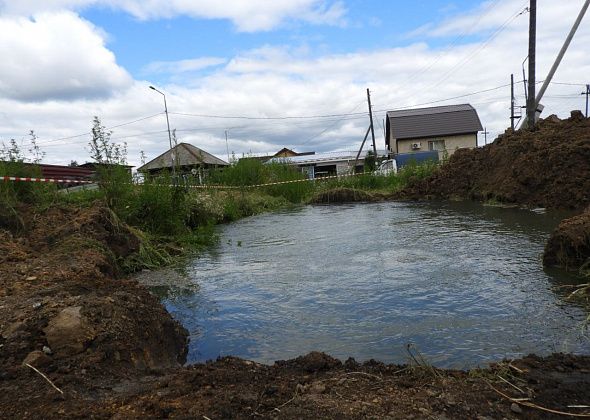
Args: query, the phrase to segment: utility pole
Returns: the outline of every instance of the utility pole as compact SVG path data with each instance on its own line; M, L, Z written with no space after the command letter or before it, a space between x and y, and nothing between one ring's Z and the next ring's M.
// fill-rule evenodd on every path
M530 15L529 28L529 54L528 59L529 63L528 86L527 111L528 127L532 130L535 126L536 102L536 92L535 88L536 78L536 34L537 0L530 0L530 7L529 11Z
M587 119L589 116L589 104L590 88L590 84L587 84L586 87L586 91L581 93L581 95L585 95L586 97L586 111L585 115Z
M375 136L372 109L370 93L370 89L367 89L368 106L369 110L370 122L370 129L372 136L373 151L375 156L375 159L377 159L377 153Z
M484 127L484 133L483 131L484 137L484 145L487 145L487 135L490 134L487 130L487 127Z
M175 178L175 171L176 161L173 149L172 142L172 138L170 128L168 112L166 99L166 95L162 92L154 87L150 85L149 88L161 94L164 98L165 112L167 124L167 128L169 139L170 148L172 156L172 170L173 178Z
M226 146L227 154L228 164L232 163L230 161L229 149L228 142L228 131L226 128L225 133Z
M537 108L554 75L566 52L577 30L587 11L590 6L590 0L586 0L563 45L557 57L536 98L535 104L535 108Z
M359 158L369 134L371 129L371 127L369 127L365 135L361 145L355 159L354 166L352 170L353 173L357 172L356 171L356 167L358 163Z
M586 0L571 29L565 41L540 90L534 99L534 112L536 112L542 98L550 84L568 48L587 11L590 6L590 0ZM527 102L527 119L532 118L529 114L530 110ZM536 0L531 0L531 6L534 1L535 3L535 15L536 13ZM529 121L529 127L533 127L535 123L531 124ZM530 84L529 86L529 101L530 99ZM535 24L536 22L536 16L535 18Z
M514 80L514 74L511 74L511 118L510 116L511 124L511 128L513 132L515 128L515 109Z

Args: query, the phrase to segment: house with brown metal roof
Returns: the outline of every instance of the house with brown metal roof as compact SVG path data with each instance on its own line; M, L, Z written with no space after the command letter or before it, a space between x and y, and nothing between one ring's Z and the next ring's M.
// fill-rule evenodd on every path
M438 151L441 159L446 152L450 155L460 148L477 148L477 135L483 128L476 110L469 104L455 105L412 109L387 112L386 125L386 145L389 151L395 154L428 151Z
M179 143L178 145L155 158L137 169L141 173L153 175L165 171L171 171L173 166L181 173L187 173L194 169L198 170L203 169L207 170L215 168L228 166L228 163L205 151L197 147L187 143Z

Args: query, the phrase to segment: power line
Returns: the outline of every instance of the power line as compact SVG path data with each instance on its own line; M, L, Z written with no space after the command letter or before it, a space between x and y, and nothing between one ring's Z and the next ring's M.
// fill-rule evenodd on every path
M313 140L320 137L327 132L337 125L341 122L345 120L345 118L342 118L342 119L335 122L319 133L309 138L303 142L298 144L294 144L294 146L303 146ZM350 115L363 104L366 103L364 99L356 105L351 111L349 114L344 114L346 115ZM362 114L366 115L366 112Z
M170 114L184 116L203 118L226 119L235 119L258 120L278 120L301 119L313 119L330 118L347 116L356 115L365 115L367 112L336 114L315 115L303 116L291 116L269 117L264 117L242 116L202 114L182 113L176 113L170 112Z
M482 13L470 28L459 35L451 42L451 44L438 54L436 58L427 66L425 66L417 72L407 79L407 82L414 80L419 76L423 74L432 68L435 64L439 62L442 57L462 40L478 25L480 21L488 15L497 4L500 0L494 0L488 7L484 13Z
M84 133L60 138L49 140L37 142L38 145L44 145L65 140L69 140L86 136L93 133L89 131ZM159 112L159 113L144 117L131 121L123 123L113 126L105 128L106 130L110 130L121 127L133 124L139 122L147 120L163 114L163 112Z
M477 55L481 51L487 47L498 35L504 31L508 25L518 17L525 13L526 9L522 10L526 2L519 9L520 11L516 13L506 20L484 43L480 45L476 48L461 61L454 66L444 74L442 79L441 79L436 83L428 89L432 89L436 87L453 75L454 71L458 68L465 64Z

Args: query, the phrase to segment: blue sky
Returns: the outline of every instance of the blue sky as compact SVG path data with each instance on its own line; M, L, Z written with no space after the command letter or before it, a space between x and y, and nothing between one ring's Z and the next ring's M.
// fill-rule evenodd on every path
M162 97L147 88L152 83L167 94L171 123L179 141L188 142L226 159L225 130L229 131L229 149L237 155L273 153L285 146L300 151L354 150L359 146L367 126L366 88L371 88L376 120L380 123L386 110L407 107L470 103L476 108L491 140L508 127L510 73L521 79L521 64L527 54L528 0L429 0L420 2L361 0L126 0L0 0L0 54L5 58L0 69L0 143L15 138L25 149L30 143L27 133L34 130L50 164L88 160L87 142L93 117L98 115L105 126L113 128L113 140L128 143L130 164L138 164L141 150L151 159L164 151L168 142ZM570 110L584 107L582 91L590 70L587 46L590 42L588 15L560 67L543 103L548 113L568 117ZM584 0L539 0L537 76L544 79ZM525 103L521 82L517 86L517 105ZM327 114L355 114L342 117L315 118ZM378 147L384 147L383 133L378 129ZM275 117L309 117L282 120Z
M231 21L224 19L199 19L183 16L160 20L140 20L127 13L105 7L90 8L82 12L81 16L108 32L107 47L115 53L118 62L137 78L152 76L153 82L167 82L156 75L146 73L145 68L149 63L157 61L177 61L204 56L221 57L229 60L238 53L265 45L285 45L308 48L311 56L338 54L403 46L420 41L418 37L408 35L422 25L436 23L479 7L479 2L463 1L432 0L417 2L406 2L402 5L395 2L385 3L381 0L352 0L346 2L347 15L345 24L327 26L297 21L293 19L288 20L285 25L272 30L250 33L240 32ZM429 44L434 47L443 46L454 35L428 39ZM471 42L475 37L469 36L462 39L461 43Z

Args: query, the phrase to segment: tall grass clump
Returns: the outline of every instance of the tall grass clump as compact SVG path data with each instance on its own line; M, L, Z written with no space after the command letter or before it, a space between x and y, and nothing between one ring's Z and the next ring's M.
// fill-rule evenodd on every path
M0 181L0 227L4 227L18 230L23 226L17 210L19 204L31 205L42 207L49 205L54 199L56 188L54 184L32 182L10 181ZM38 178L42 176L39 164L44 156L37 145L35 134L31 131L30 135L31 147L28 151L29 155L25 154L13 138L7 144L3 142L0 148L0 176L25 177Z
M90 151L90 156L95 162L96 173L97 179L100 189L104 194L107 206L122 216L126 207L131 199L133 192L133 186L131 172L127 166L127 143L119 144L111 142L111 136L112 132L107 130L101 123L100 119L95 116L93 120L92 137L88 144Z
M248 186L261 184L265 183L266 177L266 169L263 163L257 159L245 158L239 160L236 164L223 168L212 171L209 178L209 183L230 186Z
M164 236L171 236L184 234L188 232L187 220L186 189L181 186L173 186L170 176L166 174L152 179L147 179L141 184L137 185L126 206L121 212L126 222L154 234Z
M292 203L300 203L305 201L314 192L314 187L312 182L306 181L307 176L295 168L285 163L274 162L276 163L269 163L265 165L266 179L266 183L273 183L288 182L283 184L269 185L262 190L268 194L275 197L281 197Z

